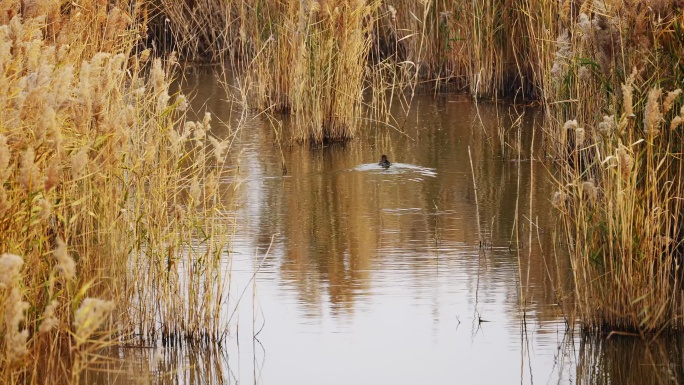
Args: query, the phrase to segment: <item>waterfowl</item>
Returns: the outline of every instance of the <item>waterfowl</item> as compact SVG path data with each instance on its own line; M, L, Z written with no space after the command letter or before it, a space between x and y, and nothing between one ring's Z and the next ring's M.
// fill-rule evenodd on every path
M381 159L378 164L380 166L386 169L390 167L391 164L386 155L382 155L381 158Z

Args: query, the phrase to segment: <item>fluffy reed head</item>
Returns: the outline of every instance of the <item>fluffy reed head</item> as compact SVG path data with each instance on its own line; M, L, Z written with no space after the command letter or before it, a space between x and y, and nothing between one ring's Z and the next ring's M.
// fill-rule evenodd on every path
M610 115L612 116L604 116L602 122L600 122L598 126L599 132L603 135L607 137L611 136L614 132L615 131L615 127L614 116Z
M635 67L625 83L621 85L622 95L622 100L623 112L626 117L634 117L633 94L633 84L638 73L636 67Z
M675 101L683 91L680 88L675 90L667 93L667 95L663 103L663 114L666 115L670 112L673 106Z
M71 173L72 179L76 180L81 178L85 175L86 169L88 162L88 148L82 148L77 152L72 155L71 160Z
M74 278L76 273L76 268L75 261L68 255L67 246L65 242L60 237L56 238L57 248L53 251L53 255L57 260L57 269L61 272L65 279L70 280Z
M584 195L588 200L592 202L596 202L598 195L598 189L593 181L584 181L581 185L581 189Z
M22 155L20 165L18 182L27 190L32 190L38 186L42 186L41 174L38 166L35 162L35 152L33 147L28 147Z
M108 318L111 312L116 308L112 301L107 301L95 298L85 298L75 313L73 322L74 328L74 335L78 344L81 344L87 341L95 331L97 331Z
M660 108L660 98L662 94L662 88L656 87L649 91L643 119L644 129L644 133L656 135L660 132L660 126L663 121L663 115Z
M581 148L584 144L585 140L585 132L584 128L578 127L575 130L575 145L577 148Z
M39 333L47 333L54 329L55 327L59 325L59 320L55 317L55 313L56 309L59 304L55 299L46 306L43 312L42 319L41 323L38 329Z
M632 169L634 165L634 159L630 153L628 148L624 146L620 146L617 151L617 157L619 161L619 168L621 176L624 180L628 180L632 172Z
M28 337L28 329L21 330L20 326L24 319L24 311L29 308L29 304L23 300L18 287L13 287L10 292L5 304L5 345L7 357L10 363L21 361L23 357L27 355L28 351L26 344Z
M551 201L552 205L557 209L563 209L566 202L566 194L560 191L556 191L553 195Z
M24 263L23 259L19 256L13 254L9 254L5 253L0 258L0 289L10 287L14 285L15 281L19 277L19 273Z

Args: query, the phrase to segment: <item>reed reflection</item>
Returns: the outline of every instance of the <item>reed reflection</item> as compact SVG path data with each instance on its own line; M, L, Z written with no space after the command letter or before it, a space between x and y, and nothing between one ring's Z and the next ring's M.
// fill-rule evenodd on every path
M538 314L546 314L549 320L559 320L559 311L548 309L547 303L557 301L556 278L565 267L558 268L552 255L549 235L537 228L549 229L553 221L547 216L529 219L530 190L535 213L551 211L546 193L550 190L542 163L530 161L531 130L538 116L534 111L527 111L521 127L521 163L511 156L510 142L506 156L494 142L502 128L511 131L512 120L495 105L480 105L479 110L457 98L453 100L417 98L401 132L376 130L355 143L313 149L296 146L284 150L284 158L288 168L287 177L277 175L276 157L259 156L261 163L249 169L251 177L261 178L256 230L259 245L276 233L284 254L279 268L285 281L298 288L302 302L310 304L308 314L314 316L324 298L335 312L353 313L356 297L369 295L377 272L408 271L414 287L430 287L434 275L465 266L473 270L470 279L474 281L478 273L472 256L478 253L479 240L475 196L468 154L468 146L472 154L479 197L481 225L487 248L482 290L504 283L512 298L518 297L518 255L515 244L520 243L522 270L527 276L522 281L530 286L531 303L543 303ZM435 177L412 172L354 171L358 165L375 163L384 152L392 161L435 169ZM273 134L263 131L253 155L273 152ZM517 313L519 309L515 300L509 306L510 313ZM516 231L516 208L520 222ZM532 182L531 167L536 175Z
M390 303L429 318L420 333L453 340L477 314L494 322L484 327L485 331L514 339L523 319L534 322L533 339L544 341L544 352L557 350L557 334L563 327L562 288L567 276L567 263L555 261L550 230L554 225L549 199L551 194L540 141L532 149L532 130L543 122L537 110L526 109L520 121L510 105L474 104L466 97L417 96L408 115L396 129L369 128L366 135L348 144L314 149L304 146L279 146L274 129L261 118L249 116L226 163L239 166L240 183L236 217L237 228L233 248L248 264L238 267L250 271L259 263L258 302L263 302L271 333L265 339L273 357L280 357L276 334L339 332L338 326L377 320L367 313L383 313L378 304ZM392 161L412 167L383 169L376 164L383 153ZM241 116L218 110L216 120L228 122ZM340 342L330 333L321 339L338 349ZM219 138L231 134L217 123L214 129ZM472 338L473 342L483 334L474 320ZM383 322L393 322L399 313L385 313ZM573 372L573 360L557 371ZM212 103L200 103L197 110L214 109ZM363 328L354 328L354 335L363 335ZM270 362L272 372L277 373L277 363ZM477 204L473 184L473 173L477 187ZM464 325L457 329L454 325L463 319ZM529 355L540 343L533 342ZM471 172L469 148L474 166ZM307 342L307 335L295 334ZM284 176L282 162L288 167Z
M599 385L607 384L644 385L667 384L680 384L684 382L684 337L680 334L661 336L651 339L644 340L637 336L612 336L583 334L580 339L577 367L577 383Z
M539 110L517 108L508 104L473 104L470 98L456 95L440 96L416 96L407 116L398 106L393 111L400 124L394 129L370 127L362 138L346 145L332 145L318 149L301 146L280 146L273 128L262 119L249 117L245 129L239 133L237 146L229 155L229 164L239 164L242 183L237 242L248 242L252 251L273 248L264 268L278 270L283 280L297 290L306 315L318 317L325 301L334 313L352 314L357 297L368 296L374 286L386 284L372 281L380 275L403 270L414 287L431 287L436 275L464 268L471 282L463 290L473 290L476 279L482 292L504 285L507 292L506 310L517 320L522 296L544 321L562 320L562 312L554 304L562 301L568 270L566 260L556 261L550 235L554 225L549 201L551 186L543 159L543 145L538 137L532 150L532 132L543 124ZM211 110L219 121L230 122L241 117L212 101L226 99L214 82L201 75L191 81L201 84L203 99L195 100L197 111ZM391 161L434 169L435 178L414 173L372 172L353 171L358 165L376 163L382 154L387 154ZM478 232L477 211L468 151L470 147L478 193L481 236ZM478 260L480 238L485 240L485 261ZM215 124L216 135L226 136L225 128ZM282 175L283 160L288 172ZM288 132L287 121L281 132ZM533 207L530 215L530 193Z
M181 384L192 385L215 384L219 385L234 383L230 380L235 377L228 364L228 357L226 351L212 344L203 344L193 345L180 344L173 346L162 347L140 346L132 346L112 348L104 352L103 357L111 357L102 360L95 366L86 371L82 384L109 384L113 385L144 384Z

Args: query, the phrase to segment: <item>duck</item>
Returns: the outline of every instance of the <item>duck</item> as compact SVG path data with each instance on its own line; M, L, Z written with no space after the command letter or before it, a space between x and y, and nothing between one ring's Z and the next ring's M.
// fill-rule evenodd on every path
M390 167L391 163L387 158L387 156L382 154L381 159L378 164L380 166L386 169Z

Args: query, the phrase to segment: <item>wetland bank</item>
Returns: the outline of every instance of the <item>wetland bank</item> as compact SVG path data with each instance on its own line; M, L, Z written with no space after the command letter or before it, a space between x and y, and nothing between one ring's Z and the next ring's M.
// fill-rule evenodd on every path
M0 4L2 111L0 115L0 305L3 310L0 371L3 383L212 382L444 382L507 383L512 382L681 383L681 337L682 177L681 8L675 1L483 1L471 2L291 1L161 2L97 2L11 1ZM384 153L397 167L372 167ZM198 61L218 61L217 71L204 72Z

